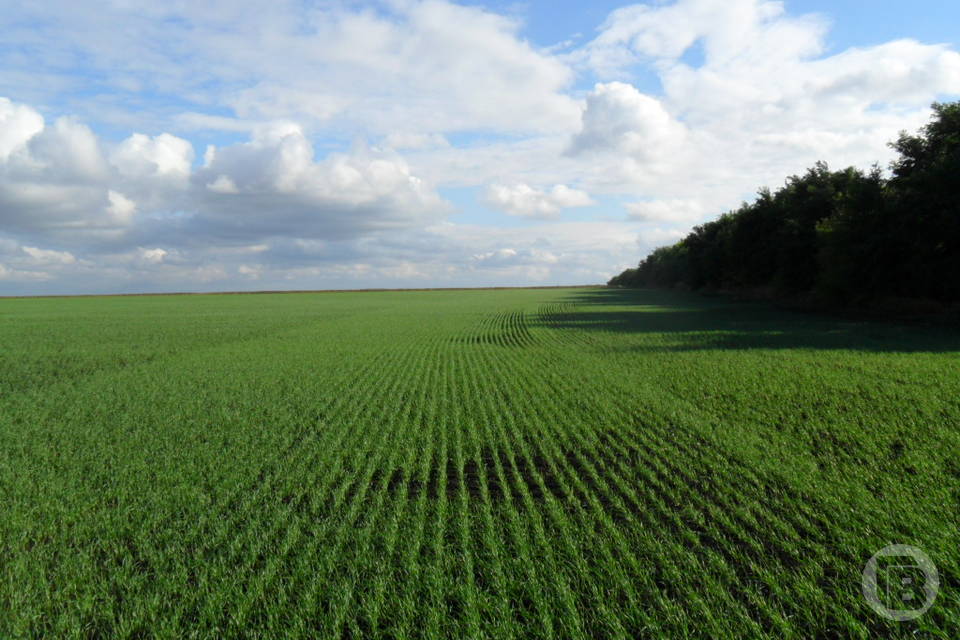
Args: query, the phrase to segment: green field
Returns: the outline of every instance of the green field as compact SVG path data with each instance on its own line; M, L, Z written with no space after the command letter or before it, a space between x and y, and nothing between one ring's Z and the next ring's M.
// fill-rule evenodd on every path
M332 638L957 637L960 631L960 334L941 329L828 318L679 293L598 289L547 289L125 297L0 300L0 637ZM916 544L932 558L940 572L940 595L929 612L912 622L889 622L870 609L861 593L861 571L872 554L890 543Z

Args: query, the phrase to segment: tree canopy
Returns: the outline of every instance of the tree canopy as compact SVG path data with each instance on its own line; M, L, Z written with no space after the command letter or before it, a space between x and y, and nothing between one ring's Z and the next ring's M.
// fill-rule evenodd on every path
M876 165L869 172L852 167L834 172L822 161L801 176L791 176L777 192L761 189L756 200L695 228L677 244L656 249L635 267L615 276L608 284L616 286L713 288L732 290L762 289L789 295L811 293L853 305L883 298L907 298L951 302L960 301L960 102L933 105L933 119L914 136L904 132L890 145L899 153L887 178Z

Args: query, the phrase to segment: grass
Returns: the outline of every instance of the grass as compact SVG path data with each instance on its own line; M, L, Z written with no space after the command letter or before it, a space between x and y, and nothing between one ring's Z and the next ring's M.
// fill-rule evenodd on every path
M956 637L960 619L960 335L941 329L832 319L677 293L594 289L289 294L0 300L0 637L351 638ZM895 623L874 614L861 594L861 571L874 552L893 542L921 547L939 568L941 589L934 607L915 621Z

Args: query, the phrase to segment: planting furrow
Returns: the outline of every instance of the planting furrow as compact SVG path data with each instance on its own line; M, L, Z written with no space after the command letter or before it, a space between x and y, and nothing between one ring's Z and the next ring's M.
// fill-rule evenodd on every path
M783 530L783 526L787 526L786 531L792 531L792 526L781 524L781 518L784 517L790 518L790 509L784 509L778 510L774 513L769 510L765 510L758 512L754 512L754 516L762 520L766 529L762 528L753 528L750 539L760 540L764 541L763 553L766 554L771 554L771 545L776 543L770 540L770 529L777 530ZM658 447L662 449L669 446L676 438L675 437L667 441L662 441L658 443ZM820 558L824 557L824 553L818 553L823 550L815 546L809 547L817 551L816 555L812 556L814 558ZM785 553L796 558L796 552L786 552L777 552L771 557L776 557L781 556ZM719 507L715 504L711 505L711 509L715 512L725 506L730 506L722 502ZM806 527L805 532L810 533L810 525L803 521L797 525ZM774 585L778 584L777 578L771 578L770 583ZM742 483L731 483L738 487L743 486ZM730 509L728 513L737 513L736 509ZM748 518L745 526L750 527L750 519ZM675 468L674 473L680 474ZM806 610L799 610L803 613L806 613ZM798 535L795 531L794 538ZM764 554L758 557L765 557ZM749 527L746 531L751 531ZM765 492L769 495L769 491Z
M479 453L484 473L477 473L480 486L480 502L476 509L480 512L480 526L475 527L473 548L475 556L474 565L474 582L493 602L488 627L498 630L492 637L501 638L515 638L517 621L513 608L515 604L509 596L512 590L507 572L505 555L508 551L502 543L502 511L506 488L499 475L489 442L484 436L484 431L476 427L476 422L471 422L466 428L472 452ZM486 391L477 372L475 359L459 352L458 359L462 373L463 384L461 391L464 401L471 398L476 404ZM486 421L482 408L477 410L476 421Z
M354 433L358 442L345 451L341 466L349 474L334 492L329 515L318 523L313 540L303 552L312 558L313 571L303 600L302 615L311 619L311 633L321 632L324 637L339 636L346 624L356 624L356 620L348 620L348 607L351 602L355 576L349 569L340 581L342 588L336 600L323 598L329 593L334 572L344 565L344 561L356 547L352 545L355 527L365 516L364 510L369 507L368 494L376 492L382 479L382 460L395 453L397 449L385 454L390 442L385 429L373 430L379 437L371 441L368 421L372 413L381 411L404 380L398 371L405 371L417 358L417 348L409 346L383 368L384 383L371 387L364 387L372 392L360 402L356 395L352 398L354 406L361 408L355 416L343 420L343 429Z
M588 541L589 548L574 546L574 540L580 527L591 519L585 517L576 522L569 519L568 513L586 514L593 499L586 488L576 479L572 486L564 481L551 454L545 454L539 447L553 445L553 434L533 440L529 437L537 430L540 424L556 424L559 416L542 410L544 399L550 396L530 393L522 396L524 418L523 423L524 430L514 429L512 438L504 434L513 449L525 453L521 463L511 463L508 456L500 456L502 462L514 476L523 478L529 492L536 495L538 504L542 504L551 523L553 536L565 549L565 557L581 569L573 573L586 584L575 592L583 598L583 591L591 592L594 597L586 605L598 623L589 629L589 635L599 634L605 637L623 637L625 633L617 614L607 609L606 598L599 594L597 582L588 578L591 573L584 557L584 552L601 553L608 568L621 576L607 544L596 544L596 540ZM534 371L522 373L520 363L515 361L509 369L501 359L488 357L487 364L497 377L506 380L519 374L531 392L539 391L539 380ZM620 543L617 551L633 560L615 528L610 526L606 533L613 535L606 540ZM628 601L633 597L634 586L621 577L618 584ZM541 398L540 402L528 401L535 397ZM551 453L556 456L560 452L555 449ZM604 513L598 509L593 515ZM643 575L637 566L637 575Z
M541 305L537 312L537 326L544 330L544 336L550 344L589 349L597 346L597 340L586 332L578 329L574 321L576 305L569 303Z
M504 496L502 507L494 513L505 527L503 539L505 560L510 559L510 565L504 567L508 572L515 564L521 575L515 575L509 582L512 603L515 608L513 612L519 626L535 637L555 637L554 618L554 607L548 594L554 591L555 585L551 585L551 579L537 569L543 569L543 564L534 560L537 556L531 545L521 515L527 516L527 501L518 487L516 477L505 469L500 457L494 457L495 476ZM506 442L502 441L502 431L493 425L504 417L503 408L498 405L490 392L491 384L489 373L483 369L476 353L470 353L469 358L469 371L478 378L476 383L486 391L478 397L480 417L483 425L480 430L483 442L497 451L505 451Z
M391 473L385 484L386 498L393 503L392 513L386 526L382 549L375 550L376 555L387 560L380 568L373 580L374 586L373 594L362 603L374 634L378 634L391 625L396 625L398 621L389 619L384 608L393 604L387 600L390 589L399 587L395 581L404 579L400 569L403 564L402 552L397 545L402 525L412 517L416 520L417 514L415 479L413 474L423 454L413 440L403 442L405 452L399 465ZM402 431L422 423L428 397L428 390L435 386L442 343L434 341L423 357L427 364L421 365L422 375L416 379L415 392L411 393L398 414L397 431L410 439L415 435Z
M785 617L778 610L783 602L779 599L774 600L772 595L779 585L757 561L759 556L751 551L753 541L727 522L709 505L698 499L690 487L678 482L668 482L656 473L655 461L643 460L642 464L626 466L608 448L607 444L601 439L596 449L597 454L603 461L605 471L613 477L618 477L625 487L633 487L635 491L652 496L645 504L655 504L659 518L666 530L675 532L679 539L685 541L693 552L707 556L711 567L723 584L743 602L749 604L748 611L769 633L786 634L790 630ZM673 504L669 506L655 496L669 496ZM623 496L632 496L630 492L624 491ZM744 553L744 557L738 556L736 552Z
M636 502L635 497L621 490L623 480L611 478L612 482L607 482L606 477L608 473L607 469L595 467L591 456L583 456L570 449L565 455L567 462L579 469L581 476L583 471L588 469L593 473L590 487L595 491L600 490L604 498L604 510L612 512L616 520L625 523L631 521L637 515L645 515L648 510L644 508L642 504ZM590 451L592 446L582 440L575 449L582 452ZM649 504L654 505L660 505L659 495L650 494ZM657 521L647 521L646 524L656 530L659 526ZM547 424L560 424L556 417L552 421L548 419ZM532 374L524 378L529 381L535 380ZM564 434L558 432L555 437L562 438ZM549 443L552 439L547 437L542 440ZM567 393L577 393L572 389L568 389ZM665 509L660 512L668 516Z
M437 442L441 434L439 422L423 420L418 426L424 427L428 437L420 451L418 468L411 468L406 487L406 499L413 502L406 545L401 551L399 562L399 579L403 581L397 595L397 618L393 623L394 636L399 638L429 637L428 629L423 625L423 602L420 588L426 581L426 568L424 560L428 535L428 521L431 516L433 498L429 497L430 478L438 456ZM431 417L431 413L425 413L425 418Z
M238 531L247 531L256 544L257 524L245 529L240 525L252 517L258 518L253 522L270 521L275 522L274 532L278 534L291 515L291 509L295 512L303 496L311 494L324 494L331 490L331 483L337 479L336 468L313 463L331 452L351 450L360 436L359 432L336 428L336 423L328 423L330 427L324 430L325 440L316 442L310 455L295 459L300 462L281 468L281 462L276 463L268 481L264 481L265 471L261 470L256 488L250 490L242 504L224 511L228 516L208 539L204 540L208 554L226 546L229 539L235 540L230 549L232 560L227 563L233 573L233 563L248 554L246 545L235 543ZM329 416L339 415L343 410L365 413L369 408L350 403L348 393L335 397L325 413ZM320 473L319 477L310 477L308 482L298 482L297 476L290 473L299 469L312 474ZM364 375L377 371L386 371L388 367L380 367L378 358L360 372ZM289 465L288 457L300 447L288 447L281 459L285 465ZM264 554L269 548L262 539L259 547ZM292 481L295 486L291 487L292 491L283 489ZM291 497L287 505L280 497ZM257 568L255 559L251 568ZM255 569L250 575L257 576ZM205 563L213 561L211 556Z
M471 345L491 345L508 348L521 348L536 344L536 338L530 331L526 313L522 311L502 311L494 314L484 314L475 326L453 338L453 344Z
M503 444L499 458L500 467L508 476L508 483L520 496L524 504L526 515L534 534L535 541L548 565L560 566L548 534L538 505L543 502L545 497L553 497L552 491L558 491L557 487L545 485L537 469L538 464L525 448L521 433L526 423L519 418L530 419L521 411L502 413L488 424L499 432L495 437ZM563 635L584 636L583 622L575 601L574 590L565 574L554 575L556 592L564 610L556 613L563 626L557 631ZM493 380L487 391L493 401L500 400L500 406L510 406L507 388L518 388L499 366L503 360L489 353L479 353L480 365ZM553 525L563 532L568 525L563 516L554 511ZM567 536L559 535L560 540L565 540ZM575 551L570 558L577 558ZM518 435L512 439L510 433ZM511 361L520 359L514 356Z
M599 384L609 392L613 392L618 400L607 405L617 421L625 426L637 424L638 419L642 421L645 433L652 435L656 433L660 439L660 444L673 446L684 459L701 460L707 468L733 466L741 476L741 481L765 495L767 500L774 498L769 481L760 478L755 471L741 461L723 453L717 446L700 437L695 436L691 430L679 427L675 421L668 420L639 403L636 391L623 387L621 381L610 377L605 372L590 372L596 376L602 376ZM801 495L784 483L778 482L775 491L786 493L793 510L778 510L774 513L768 510L765 515L772 518L790 518L780 526L794 529L805 537L818 539L831 528L825 515L812 510L808 497ZM551 367L557 370L571 370L570 365L558 357L554 359ZM697 437L696 447L689 446L685 441ZM584 379L582 384L589 384L588 380Z

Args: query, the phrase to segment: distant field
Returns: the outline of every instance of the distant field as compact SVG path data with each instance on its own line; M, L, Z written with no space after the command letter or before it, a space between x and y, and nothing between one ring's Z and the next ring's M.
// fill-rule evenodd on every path
M959 637L960 614L960 334L937 329L839 320L678 293L581 289L386 292L0 300L0 637L284 638L768 637L777 638ZM940 594L931 610L913 622L889 622L872 611L861 593L861 571L874 552L893 542L920 546L940 569Z

